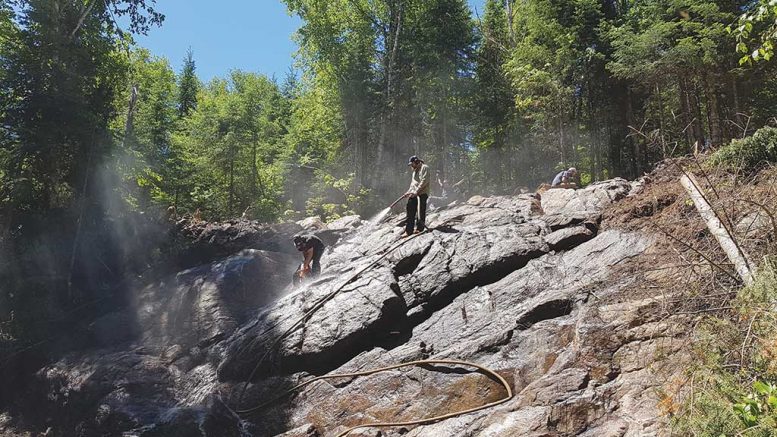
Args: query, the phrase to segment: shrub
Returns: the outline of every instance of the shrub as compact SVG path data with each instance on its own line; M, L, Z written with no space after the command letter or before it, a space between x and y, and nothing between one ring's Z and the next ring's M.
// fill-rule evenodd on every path
M767 163L773 162L777 162L777 128L769 127L765 127L756 131L752 136L741 139L732 140L728 145L722 147L711 156L711 164L734 168L740 168L744 170L755 170Z
M766 260L753 284L743 289L732 303L735 313L731 318L709 317L695 333L695 351L698 359L689 371L693 386L692 393L685 401L683 411L674 420L675 434L713 437L734 435L764 437L777 435L777 343L774 338L774 333L777 329L777 271L774 260Z

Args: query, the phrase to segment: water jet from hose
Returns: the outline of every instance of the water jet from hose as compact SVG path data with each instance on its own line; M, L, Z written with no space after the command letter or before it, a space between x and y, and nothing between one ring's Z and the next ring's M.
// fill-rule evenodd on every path
M407 196L404 194L397 199L389 206L381 211L368 220L371 225L376 225L380 223L390 212L392 208L404 198Z

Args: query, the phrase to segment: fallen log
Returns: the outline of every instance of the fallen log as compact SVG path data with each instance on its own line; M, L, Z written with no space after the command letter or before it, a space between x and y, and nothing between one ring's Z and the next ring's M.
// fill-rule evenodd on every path
M681 177L680 182L690 196L697 210L705 221L708 228L734 266L739 276L745 285L752 284L754 276L754 270L753 265L749 258L737 243L731 233L721 221L717 214L705 197L698 183L691 174L686 174Z

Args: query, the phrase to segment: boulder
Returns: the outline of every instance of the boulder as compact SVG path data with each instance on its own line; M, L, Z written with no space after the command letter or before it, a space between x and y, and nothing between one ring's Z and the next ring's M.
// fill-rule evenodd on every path
M332 221L327 224L328 229L338 229L353 230L363 225L364 222L359 215L348 215Z
M310 231L318 231L323 230L328 228L326 224L322 220L320 216L312 216L296 222L303 230Z
M555 251L560 250L567 250L583 243L594 237L594 232L584 225L579 225L573 227L560 229L544 237L545 242L547 243L550 249Z
M184 246L179 255L179 264L186 268L208 263L234 254L244 249L254 249L292 254L297 253L292 243L292 236L304 229L296 223L262 224L255 221L242 219L225 222L180 222L178 238Z
M616 178L611 180L593 183L581 189L550 189L542 194L541 205L546 214L565 214L596 213L612 203L626 197L632 188L630 183L624 179Z
M150 285L139 292L133 305L136 311L132 316L141 330L146 344L163 345L180 344L187 348L215 343L229 336L242 324L255 314L255 308L276 300L286 292L299 259L288 254L251 249L246 249L221 261L185 270L172 277Z

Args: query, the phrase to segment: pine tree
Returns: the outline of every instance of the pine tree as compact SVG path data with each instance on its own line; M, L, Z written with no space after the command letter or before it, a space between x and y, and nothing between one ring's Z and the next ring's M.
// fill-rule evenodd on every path
M179 101L178 112L180 117L184 117L197 107L197 94L199 87L199 83L195 74L196 67L191 49L189 49L184 60L184 66L180 76L179 93Z
M515 115L514 95L504 68L510 54L510 43L506 13L503 0L488 0L485 5L485 11L480 31L481 39L476 58L474 108L478 115L475 142L491 162L492 171L487 173L496 180L486 182L495 184L499 187L504 186L508 179L512 179L509 174L513 166L509 158L515 154L508 154L511 132L514 127Z

